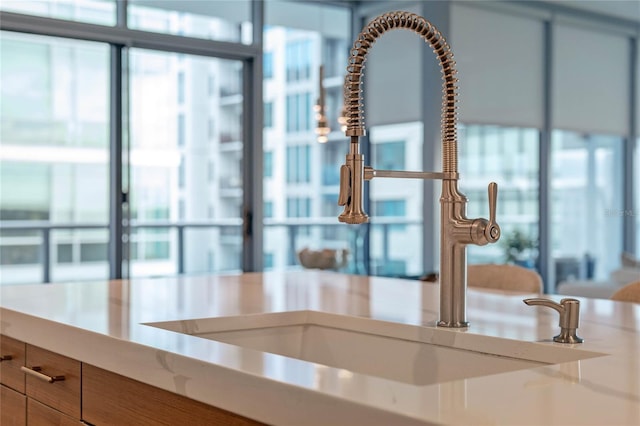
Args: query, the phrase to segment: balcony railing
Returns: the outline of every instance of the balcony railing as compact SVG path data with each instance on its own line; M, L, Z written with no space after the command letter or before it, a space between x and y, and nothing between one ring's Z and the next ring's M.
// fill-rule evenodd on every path
M368 233L375 232L377 240L382 245L374 262L379 265L385 265L392 257L390 240L393 233L407 226L421 226L421 221L398 218L374 218L372 224L352 227L338 223L334 217L327 218L289 218L285 220L264 219L265 242L269 240L268 236L274 232L272 241L277 241L278 249L286 258L286 267L298 265L297 252L304 247L319 248L348 249L350 253L349 265L345 270L350 273L371 274L369 253L364 242ZM57 231L99 230L108 231L110 226L100 223L60 224L43 221L1 221L0 226L3 234L11 233L17 244L8 244L5 237L2 243L3 249L10 250L13 245L24 245L19 240L38 246L39 262L20 265L20 266L41 269L41 282L51 282L52 258L52 232ZM242 219L233 218L223 220L178 222L170 221L159 221L149 222L131 221L125 228L133 237L141 230L174 230L175 234L166 241L175 241L175 251L168 250L175 255L162 259L174 263L176 274L185 274L186 270L185 234L187 230L196 229L219 230L220 244L227 246L231 243L230 238L236 238L240 250L242 243ZM32 235L23 236L18 233L40 233L40 239ZM0 283L5 284L12 282L5 274ZM284 238L277 234L279 228L284 231ZM76 266L80 263L66 262L65 265ZM10 263L3 262L2 267L14 266ZM158 236L164 243L167 236ZM108 262L108 254L103 261ZM108 237L102 243L107 244Z

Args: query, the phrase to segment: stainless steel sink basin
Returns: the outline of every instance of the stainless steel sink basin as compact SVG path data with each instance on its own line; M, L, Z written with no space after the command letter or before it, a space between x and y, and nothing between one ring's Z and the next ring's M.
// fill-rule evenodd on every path
M461 332L428 327L421 327L311 311L290 312L151 323L147 325L264 352L272 353L357 373L385 378L417 385L424 385L537 367L543 365L571 361L598 356L602 354L552 345L482 336Z

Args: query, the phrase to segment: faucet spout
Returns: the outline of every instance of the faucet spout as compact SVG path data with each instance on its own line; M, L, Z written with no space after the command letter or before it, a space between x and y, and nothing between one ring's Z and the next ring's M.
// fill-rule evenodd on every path
M466 208L467 198L458 191L457 114L457 97L458 91L455 64L451 50L443 35L425 18L409 12L397 11L384 14L374 19L362 30L353 44L344 83L344 97L347 126L345 135L351 138L350 148L340 172L340 191L338 204L345 207L338 219L342 222L356 224L368 222L368 217L363 208L363 182L374 177L417 177L425 179L442 179L441 213L440 318L438 325L448 327L468 327L466 319L466 244L483 245L496 242L500 236L500 229L495 219L495 209L497 194L497 185L493 183L489 185L490 219L466 219ZM362 84L364 65L369 50L378 38L388 31L402 28L410 30L421 36L432 48L439 62L443 77L441 121L443 173L378 171L364 165L364 157L359 150L359 137L366 134L363 109Z
M346 158L345 164L349 169L349 182L341 182L341 194L340 199L345 208L338 221L355 224L368 222L368 218L361 203L363 190L360 178L360 164L364 165L364 157L359 151L359 137L366 135L363 110L362 85L366 58L369 50L378 38L388 31L395 29L408 29L418 34L431 46L439 61L443 77L441 122L442 138L443 172L457 174L457 97L458 91L455 64L450 47L443 36L433 24L417 14L401 11L394 11L382 15L374 19L360 32L353 45L348 63L344 86L344 102L346 114L346 128L345 135L351 137L350 151Z
M346 136L357 137L366 135L364 119L362 92L362 78L367 54L377 39L387 32L394 29L405 29L413 31L422 37L432 48L438 59L443 76L441 123L443 150L443 172L457 173L457 98L458 92L455 63L450 47L443 36L436 27L424 18L416 14L402 11L395 11L381 15L370 22L360 33L354 43L352 48L344 84L344 94L347 123Z

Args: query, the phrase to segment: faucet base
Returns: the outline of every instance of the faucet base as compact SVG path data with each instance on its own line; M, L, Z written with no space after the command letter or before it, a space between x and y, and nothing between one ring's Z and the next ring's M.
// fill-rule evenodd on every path
M350 224L358 224L367 223L369 218L367 214L363 213L356 213L350 212L352 213L344 213L339 216L338 219L339 222Z
M438 327L457 328L468 328L470 323L466 321L462 322L449 322L440 320L437 324Z

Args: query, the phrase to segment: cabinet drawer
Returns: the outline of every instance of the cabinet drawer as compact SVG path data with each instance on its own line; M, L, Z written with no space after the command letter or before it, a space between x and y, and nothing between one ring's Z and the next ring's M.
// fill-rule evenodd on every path
M26 396L14 390L0 384L0 425L5 426L26 426Z
M165 425L169 426L184 425L232 426L257 426L263 424L221 409L198 402L190 399L101 369L84 363L83 368L83 420L91 424L129 426Z
M26 392L27 396L77 419L81 418L81 406L80 402L81 388L81 362L72 359L28 344L26 350ZM45 380L47 376L52 377L56 376L60 379L51 383ZM33 371L38 370L39 375Z
M79 420L73 418L36 401L28 397L27 402L27 426L77 426L80 424Z
M22 393L25 393L25 375L21 370L21 366L25 365L25 343L9 337L0 335L0 357L2 357L2 361L0 361L0 383L5 385Z

